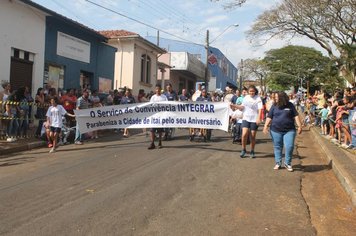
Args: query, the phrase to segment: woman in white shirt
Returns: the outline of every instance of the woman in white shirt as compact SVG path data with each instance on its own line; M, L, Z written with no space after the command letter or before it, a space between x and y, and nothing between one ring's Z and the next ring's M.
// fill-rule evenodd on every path
M47 118L46 128L51 130L49 135L51 140L48 140L50 143L52 140L53 144L52 149L50 150L50 154L51 153L55 152L58 137L61 132L61 131L63 124L62 118L65 114L71 117L75 117L76 116L69 113L64 109L62 105L58 105L58 99L59 98L55 97L51 99L51 105L48 109L46 114Z
M244 158L246 154L247 139L250 134L251 140L250 142L251 146L250 157L255 159L255 154L254 150L256 142L256 134L258 127L260 123L260 119L263 106L261 98L258 95L258 90L254 85L250 85L248 89L248 94L244 98L241 105L235 105L236 108L243 111L242 126L242 150L240 156L242 158Z

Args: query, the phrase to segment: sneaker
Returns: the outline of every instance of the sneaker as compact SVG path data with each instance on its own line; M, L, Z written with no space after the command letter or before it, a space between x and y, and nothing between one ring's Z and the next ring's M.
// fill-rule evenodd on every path
M154 143L150 143L152 144L147 148L150 150L155 149L155 147Z
M340 147L347 149L348 149L348 145L344 143L340 145L342 146Z
M250 154L250 158L255 158L256 157L255 154L254 150L251 150Z
M285 162L284 166L289 172L293 172L293 169L291 165L287 165Z
M53 146L53 144L52 143L48 143L48 148L52 148Z
M80 141L75 141L75 144L77 145L81 145L84 144Z
M275 167L274 165L274 170L279 170L281 166L280 164L276 163Z
M8 142L13 142L14 141L12 137L11 139L10 137L5 140Z
M246 150L242 150L240 154L240 157L243 158L244 158L246 154Z
M50 149L52 150L49 151L49 153L54 153L55 152L55 148L54 147Z

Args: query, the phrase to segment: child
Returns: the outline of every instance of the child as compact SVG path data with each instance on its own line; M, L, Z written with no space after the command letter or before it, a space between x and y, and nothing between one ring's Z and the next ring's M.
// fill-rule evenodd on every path
M327 131L328 115L329 111L328 106L327 104L324 104L322 109L319 111L319 115L321 115L321 130L322 130L321 134L323 135L327 135Z
M241 110L237 109L233 111L231 115L231 119L233 126L233 143L241 143L242 127L242 121L243 113Z
M305 116L303 122L303 127L307 127L308 129L309 130L310 130L311 118L309 113L307 112L309 111L306 111L304 112Z
M62 105L58 105L58 99L59 98L55 97L51 99L51 106L48 108L46 116L47 116L47 127L45 127L50 129L50 135L49 133L50 143L52 140L53 144L52 149L48 152L52 153L55 152L57 141L57 139L61 131L61 129L63 125L62 116L67 115L71 117L75 117L76 116L69 113L64 109Z

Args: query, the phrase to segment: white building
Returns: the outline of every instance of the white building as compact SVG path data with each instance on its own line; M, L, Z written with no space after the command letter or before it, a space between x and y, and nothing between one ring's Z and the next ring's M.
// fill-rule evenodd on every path
M9 81L14 89L24 86L28 86L32 89L32 93L34 93L36 88L42 86L43 82L44 64L45 42L46 14L42 11L28 3L31 1L9 0L2 0L0 3L0 27L1 31L0 36L0 81Z

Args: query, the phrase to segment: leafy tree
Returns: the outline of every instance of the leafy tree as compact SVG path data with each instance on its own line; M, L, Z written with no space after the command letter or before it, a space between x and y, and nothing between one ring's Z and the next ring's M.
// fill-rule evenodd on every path
M255 80L257 79L260 83L262 92L266 92L266 78L267 80L268 69L264 61L255 59L248 59L243 61L243 64L239 63L239 68L243 70L243 75L244 79L250 79Z
M289 46L278 49L274 49L267 52L263 62L269 70L268 77L268 85L272 90L276 89L281 90L279 89L285 90L293 86L297 88L302 84L305 89L308 83L311 88L319 86L321 83L325 85L328 84L342 84L341 79L338 75L336 66L335 65L330 58L323 56L320 52L315 49L301 46L293 46Z
M305 36L319 44L322 48L326 50L330 58L334 61L345 77L350 83L354 83L356 71L356 22L355 17L356 7L355 0L282 0L282 2L275 7L262 13L248 32L248 36L253 40L260 39L264 36L268 36L265 42L274 37L299 36Z

